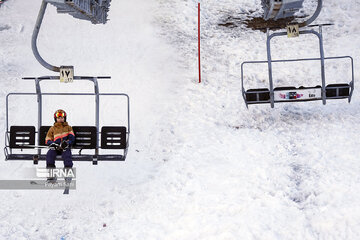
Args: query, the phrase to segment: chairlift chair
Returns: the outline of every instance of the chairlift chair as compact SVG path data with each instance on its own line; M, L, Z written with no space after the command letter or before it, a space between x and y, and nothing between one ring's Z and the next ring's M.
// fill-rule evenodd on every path
M325 106L327 100L332 99L347 99L350 104L354 88L354 73L353 58L350 56L324 57L322 29L322 25L319 25L319 31L311 30L301 30L299 35L312 34L318 37L320 49L320 58L314 58L292 59L272 60L271 53L271 40L276 37L286 36L288 32L276 32L269 35L269 31L267 37L267 61L246 61L241 64L241 73L242 95L247 107L251 104L264 104L269 103L273 109L275 103L286 102L313 101L321 100ZM273 80L272 63L295 62L315 61L321 61L321 80L318 85L310 87L274 86ZM325 60L337 60L339 59L349 59L350 61L352 76L349 82L333 84L327 84L325 73ZM268 64L269 88L245 89L244 84L244 66L250 64Z
M60 76L54 76L50 77L30 78L24 78L24 80L35 80L36 88L36 93L9 93L6 98L6 122L5 145L4 151L6 160L10 161L17 160L31 161L35 164L46 159L46 153L42 152L42 149L36 146L45 146L45 136L50 126L42 126L42 96L95 96L95 126L82 126L75 125L73 128L75 135L75 142L73 146L73 161L91 161L95 166L100 161L125 161L127 154L129 145L130 125L130 110L129 95L122 93L100 93L98 86L98 79L107 79L111 77L95 77L75 76L73 81L90 81L94 83L94 93L42 93L40 85L40 82L46 80L50 81L59 80ZM29 96L33 95L37 96L38 107L37 130L35 126L9 126L9 102L11 97ZM117 124L113 126L100 126L99 120L100 118L100 100L102 96L120 97L126 99L127 103L127 123L124 125ZM83 154L82 152L84 149L94 151L94 154ZM32 152L25 154L21 151L25 149ZM61 160L61 156L58 156L56 160ZM100 148L105 154L99 153ZM80 151L74 154L75 149ZM108 150L112 153L107 154Z

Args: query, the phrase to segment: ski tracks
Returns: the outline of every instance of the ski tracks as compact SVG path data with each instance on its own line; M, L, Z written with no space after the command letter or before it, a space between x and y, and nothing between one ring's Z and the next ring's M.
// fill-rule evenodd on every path
M208 197L212 191L222 196L231 196L227 202L229 207L238 200L238 208L247 210L245 216L233 209L229 212L222 210L224 215L229 214L228 223L248 220L252 218L262 220L254 221L252 225L242 222L243 228L226 228L225 223L218 225L216 234L228 229L230 235L262 239L277 238L308 239L321 239L356 238L357 227L359 220L358 208L355 202L356 193L350 193L351 186L358 190L359 184L355 169L359 166L355 159L358 154L357 145L352 139L356 139L359 110L355 104L348 105L344 102L328 102L326 108L317 103L295 104L281 104L273 110L266 106L251 106L250 110L246 110L240 98L240 62L247 60L261 60L266 58L264 35L240 28L230 30L216 26L226 13L241 10L236 4L230 5L232 1L202 2L202 19L203 83L195 86L197 69L196 60L196 1L180 3L173 1L162 2L165 13L161 14L160 21L165 37L178 48L183 59L182 64L191 70L188 74L188 82L184 89L183 106L187 106L185 111L179 110L177 119L181 119L181 126L185 129L186 122L194 136L187 138L183 147L177 151L186 157L178 164L190 166L191 156L200 161L192 163L197 172L192 177L205 191L200 188L196 193ZM290 84L283 80L289 76L300 81L286 70L280 69L280 84ZM252 76L258 85L264 84L265 73L259 72ZM227 194L220 189L228 187L226 181L232 181L232 194ZM299 71L314 76L318 73L305 66ZM189 14L185 18L170 9L178 9ZM335 78L336 66L331 66L328 75ZM314 84L316 79L309 79L299 84ZM214 217L207 211L199 211L203 216ZM340 222L342 216L355 222ZM255 8L250 2L243 8ZM214 201L212 206L223 206L218 202ZM239 173L231 176L233 168ZM193 118L197 124L189 124ZM314 53L305 51L309 56ZM208 183L202 183L205 178ZM340 188L342 193L336 193ZM347 179L338 179L342 176ZM353 213L348 209L354 209Z

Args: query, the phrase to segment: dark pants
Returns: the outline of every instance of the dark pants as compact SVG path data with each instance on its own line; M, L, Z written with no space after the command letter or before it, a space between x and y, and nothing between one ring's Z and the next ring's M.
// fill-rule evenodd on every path
M62 155L62 157L64 161L64 167L69 167L70 169L73 165L72 158L72 154L70 149L69 148L64 151L49 150L47 153L46 158L46 164L47 168L55 168L55 160L57 155Z

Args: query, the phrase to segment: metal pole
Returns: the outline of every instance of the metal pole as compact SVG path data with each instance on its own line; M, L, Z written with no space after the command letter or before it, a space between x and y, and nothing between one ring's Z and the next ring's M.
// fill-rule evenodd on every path
M96 107L95 112L96 110L96 122L97 136L98 138L100 130L99 128L100 124L99 123L99 108L100 110L99 101L100 103L99 96L99 91L97 79L95 76L93 79L94 85L95 97ZM97 139L95 153L95 155L98 155L99 153L99 139Z
M267 40L267 49L268 67L269 80L270 86L270 100L271 108L274 108L274 93L273 86L272 69L272 64L271 55L270 42L273 35L269 36L269 31L268 29Z
M348 102L350 103L351 101L352 96L354 88L354 71L353 62L353 58L351 57L349 57L351 61L352 71L352 80L350 84L351 88L351 90L349 96Z
M241 81L242 91L242 95L246 105L247 110L248 108L248 104L246 98L246 92L244 88L244 81L243 83L244 79L243 81L244 76L243 71L245 62L244 61L241 65Z
M52 71L59 72L60 72L60 68L52 65L48 63L40 56L37 46L37 39L40 29L43 19L44 15L46 10L47 4L46 0L43 0L38 16L35 27L34 28L32 38L32 50L35 57L41 65L48 69Z
M201 42L200 25L200 3L198 3L198 56L199 72L199 83L201 83L201 52L200 47Z
M8 122L8 117L9 119L8 115L9 115L8 103L9 93L6 97L6 127L7 133L9 131Z
M320 50L321 66L321 70L322 86L322 97L323 105L326 105L326 90L325 73L325 69L324 52L323 45L322 30L322 26L319 26L319 34L315 34L318 36L319 40Z
M128 115L128 132L126 142L127 140L126 147L124 150L124 161L126 158L127 154L129 145L130 131L130 100L128 95L126 95L127 99Z
M128 102L127 106L128 104L127 108L128 106L128 132L130 135L130 100L128 95L126 95L127 99L127 104Z
M39 79L35 79L36 90L38 105L38 138L38 143L40 140L40 130L42 123L42 96L41 92L40 81ZM38 149L38 154L40 157L41 153L41 149Z

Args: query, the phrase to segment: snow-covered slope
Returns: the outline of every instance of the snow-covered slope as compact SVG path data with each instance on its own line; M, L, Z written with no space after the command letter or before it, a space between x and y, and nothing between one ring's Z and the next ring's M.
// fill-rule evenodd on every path
M357 200L360 192L358 135L360 119L359 99L356 89L352 104L335 100L322 107L321 102L276 105L275 110L267 106L252 106L247 110L241 98L240 85L240 65L243 60L265 60L265 34L241 28L228 29L217 25L229 16L237 17L246 12L259 9L259 1L246 0L241 2L232 0L202 1L202 22L203 84L197 84L196 37L197 1L133 1L113 1L110 12L110 23L104 26L97 26L57 14L54 8L49 7L39 38L39 50L52 64L73 64L77 75L112 75L113 80L101 84L101 90L106 92L115 91L128 93L131 98L132 133L128 158L125 163L102 163L95 167L87 163L75 163L78 173L77 190L66 196L56 191L1 191L0 236L4 239L274 239L356 239L360 234L360 208ZM1 99L10 91L34 91L33 84L19 80L22 76L49 75L31 55L30 40L40 1L11 0L0 8L1 69ZM336 25L324 30L326 56L351 55L355 58L355 70L359 68L359 44L360 30L358 26L360 5L357 0L338 1L330 0L324 3L324 9L317 22L333 21ZM297 66L293 76L288 66L282 68L279 64L276 69L281 84L304 85L317 84L318 70L311 65ZM316 40L309 38L292 41L292 48L281 49L289 40L274 41L277 51L273 58L317 56ZM31 163L0 162L1 179L20 178L23 168L32 167ZM69 123L75 125L89 120L88 110L72 107L78 105L68 98L61 107L69 110ZM328 74L335 82L348 81L348 72L333 64L328 67ZM266 69L252 69L251 86L266 84ZM51 123L51 114L61 102L50 100L48 114ZM104 121L117 117L109 106L104 106L108 114ZM25 105L13 121L24 122L20 114L29 111ZM1 129L4 133L4 110L1 111ZM57 89L48 85L49 90Z

